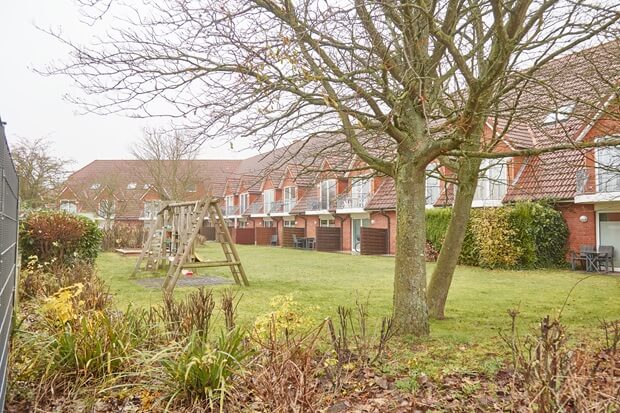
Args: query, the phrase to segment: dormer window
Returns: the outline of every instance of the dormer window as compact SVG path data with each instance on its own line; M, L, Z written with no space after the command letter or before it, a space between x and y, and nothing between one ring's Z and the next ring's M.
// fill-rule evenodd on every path
M336 198L336 194L337 182L335 179L323 180L319 185L319 197L320 209L325 210L331 209Z
M571 103L560 107L555 111L548 113L545 118L544 121L545 124L549 124L562 122L567 120L573 112L575 108L575 104Z
M127 188L129 190L133 190L137 188L137 183L133 182L129 182L131 183L128 183Z
M77 214L77 204L73 201L61 201L60 206L60 210L69 213Z
M150 185L148 184L144 184L143 187L144 190L148 190L150 187Z
M100 189L101 185L102 184L97 183L93 183L92 185L91 183L90 189L92 190L96 190Z
M435 172L435 166L429 166L426 171L427 172L425 193L426 201L426 206L432 206L436 203L439 198L440 194L440 181L434 172Z
M192 193L197 192L197 185L195 184L188 184L186 188L186 192Z

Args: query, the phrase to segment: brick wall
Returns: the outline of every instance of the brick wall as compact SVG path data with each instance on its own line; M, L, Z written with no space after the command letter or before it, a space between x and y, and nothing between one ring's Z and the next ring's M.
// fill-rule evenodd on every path
M556 207L562 214L567 223L569 231L569 251L578 251L581 245L596 245L596 223L594 207L592 204L561 204ZM585 216L589 219L584 223L580 221L580 216Z

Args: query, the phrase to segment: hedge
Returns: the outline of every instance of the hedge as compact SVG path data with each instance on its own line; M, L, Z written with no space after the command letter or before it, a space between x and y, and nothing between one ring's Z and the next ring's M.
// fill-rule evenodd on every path
M54 262L61 265L70 265L78 262L82 263L93 264L98 254L102 238L102 233L95 222L85 217L58 211L37 211L29 214L20 223L20 247L22 259L25 263L32 256L37 256L41 262Z
M548 205L540 203L525 202L496 208L472 209L462 249L458 262L465 265L477 265L488 268L521 269L558 267L565 265L565 255L567 250L568 228L560 212ZM427 226L427 241L435 250L440 251L451 215L451 208L429 209L426 216Z

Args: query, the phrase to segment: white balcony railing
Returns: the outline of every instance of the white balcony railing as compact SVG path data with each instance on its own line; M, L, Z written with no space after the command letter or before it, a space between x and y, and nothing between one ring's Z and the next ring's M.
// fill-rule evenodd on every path
M342 196L337 199L337 209L364 209L370 197L370 193L349 193Z

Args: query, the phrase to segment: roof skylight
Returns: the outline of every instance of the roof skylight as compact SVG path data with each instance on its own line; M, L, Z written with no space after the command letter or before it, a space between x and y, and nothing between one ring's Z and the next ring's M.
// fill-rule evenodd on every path
M562 122L568 119L573 112L575 108L575 103L569 103L571 104L564 105L560 107L555 111L548 113L544 119L544 123L547 124Z

